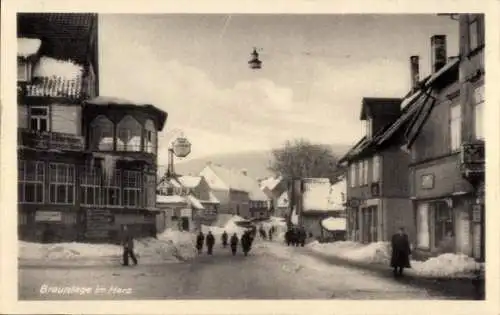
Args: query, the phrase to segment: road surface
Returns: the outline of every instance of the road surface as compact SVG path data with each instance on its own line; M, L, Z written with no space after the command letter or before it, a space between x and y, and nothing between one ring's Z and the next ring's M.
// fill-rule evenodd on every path
M448 298L438 294L403 284L393 279L384 278L372 273L325 263L315 258L306 256L299 253L291 255L276 255L277 245L256 244L250 255L246 258L240 253L234 258L227 249L216 248L212 257L204 254L190 261L157 265L140 265L131 267L113 266L77 266L57 267L43 266L21 267L19 273L19 300L93 300L130 299L444 299Z

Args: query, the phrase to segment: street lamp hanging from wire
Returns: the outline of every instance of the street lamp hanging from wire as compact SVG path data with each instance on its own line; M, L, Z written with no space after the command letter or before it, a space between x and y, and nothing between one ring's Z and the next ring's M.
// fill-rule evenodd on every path
M248 62L250 68L254 70L257 70L262 68L262 62L263 61L259 60L259 55L256 48L254 48L252 53L251 54L251 58Z

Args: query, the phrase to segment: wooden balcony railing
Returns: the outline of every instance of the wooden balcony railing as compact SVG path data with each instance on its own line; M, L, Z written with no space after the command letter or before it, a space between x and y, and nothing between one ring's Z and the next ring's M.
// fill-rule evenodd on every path
M18 146L23 147L27 147L35 149L44 150L78 151L82 151L85 149L84 142L84 138L81 136L70 134L54 132L41 132L24 129L19 129L18 136Z

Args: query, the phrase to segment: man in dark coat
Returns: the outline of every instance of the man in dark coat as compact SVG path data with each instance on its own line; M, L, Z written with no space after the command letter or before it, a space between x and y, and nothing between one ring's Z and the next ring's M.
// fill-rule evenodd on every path
M213 247L215 243L215 239L211 231L209 231L206 237L206 239L207 251L208 255L212 255Z
M288 247L289 246L290 246L292 239L292 233L291 229L288 229L285 233L285 241Z
M234 256L236 255L237 247L239 241L236 233L235 233L231 236L230 241L230 245L233 257Z
M298 231L298 243L300 243L300 246L304 247L305 246L305 242L307 237L306 231L305 231L304 227L300 227Z
M124 267L129 265L128 259L130 255L130 257L136 266L138 262L136 257L134 253L134 239L130 232L128 230L127 225L123 226L123 237L122 241L123 249L123 263Z
M205 237L201 230L197 236L196 243L196 247L198 251L198 252L200 255L202 250Z
M228 235L226 231L224 231L221 237L222 244L224 248L226 248L228 240Z
M243 251L245 256L247 256L249 251L250 251L251 245L251 238L249 233L247 232L246 232L242 235L241 239L241 243Z
M405 233L404 228L400 228L397 233L392 236L391 243L392 247L391 264L393 271L395 277L403 275L403 268L411 268L409 258L410 253L411 255L411 250L408 235Z

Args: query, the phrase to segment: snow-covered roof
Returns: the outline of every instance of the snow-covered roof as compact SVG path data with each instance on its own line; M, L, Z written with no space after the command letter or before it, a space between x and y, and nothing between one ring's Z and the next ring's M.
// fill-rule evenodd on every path
M330 217L321 221L321 226L325 229L329 231L344 230L346 230L347 226L346 219L344 218L340 218Z
M41 40L36 38L17 38L17 56L25 58L29 57L33 55L37 54L41 46Z
M281 181L282 180L281 176L277 177L270 177L263 180L262 181L260 184L261 188L267 188L272 191Z
M164 204L171 203L187 203L187 201L185 197L176 195L164 196L166 195L157 195L156 198L157 203L166 203Z
M303 211L329 211L334 210L329 202L330 196L330 190L331 186L329 178L305 178L304 181L303 206Z
M204 209L203 205L202 204L196 197L191 194L187 196L187 199L192 206L197 209L200 210Z
M236 170L224 167L224 166L213 164L209 164L211 165L207 165L220 179L230 187L230 189L246 192L248 193L251 200L260 201L264 201L269 200L265 194L261 189L257 180L252 178L241 171Z
M216 197L212 191L210 191L209 194L209 201L212 203L220 203L219 199Z
M344 178L331 185L330 189L329 198L329 207L333 210L345 210L344 203L345 205L346 199L345 201L346 195L347 186L346 179Z
M42 56L38 62L35 66L33 70L33 77L45 77L49 78L54 77L60 78L66 80L71 80L76 79L82 76L83 72L83 67L77 64L70 60L61 60L55 59L50 57Z
M196 176L184 175L179 177L178 176L178 180L184 187L189 188L194 188L198 186L202 179L202 177L200 176Z

